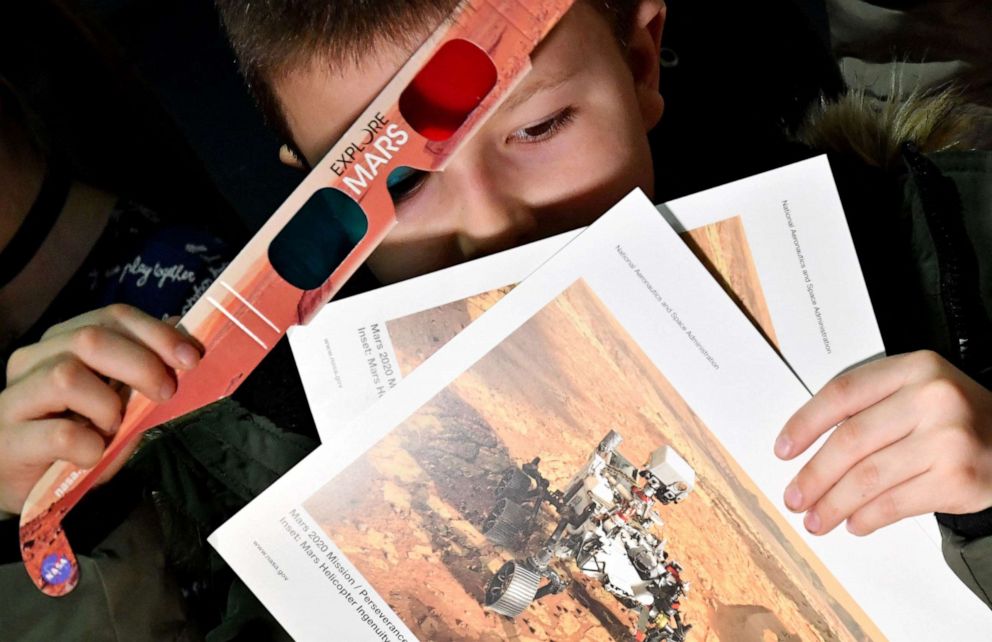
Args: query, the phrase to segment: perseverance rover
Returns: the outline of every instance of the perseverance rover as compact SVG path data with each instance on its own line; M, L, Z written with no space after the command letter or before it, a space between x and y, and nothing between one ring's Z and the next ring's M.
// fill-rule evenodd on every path
M666 444L655 450L641 471L616 451L623 438L612 429L599 444L583 469L574 476L564 491L549 490L550 483L538 470L540 459L507 470L497 484L495 505L481 527L484 534L492 543L514 550L523 544L537 527L543 504L551 505L559 517L556 527L537 551L524 559L506 562L489 581L485 594L485 608L511 618L519 616L531 602L564 591L569 581L551 567L553 560L573 560L580 572L596 580L625 606L639 613L636 639L648 642L683 642L691 626L682 622L678 601L690 588L682 578L682 566L668 557L664 543L652 531L652 526L661 527L664 523L655 509L655 501L665 504L682 502L694 487L695 473L683 458Z

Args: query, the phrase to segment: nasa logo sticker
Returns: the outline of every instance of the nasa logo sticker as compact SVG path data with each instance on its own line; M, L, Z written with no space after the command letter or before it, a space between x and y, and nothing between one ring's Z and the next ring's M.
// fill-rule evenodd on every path
M69 580L72 572L72 564L68 558L60 554L50 554L43 559L41 567L42 576L47 584L52 585L59 585Z

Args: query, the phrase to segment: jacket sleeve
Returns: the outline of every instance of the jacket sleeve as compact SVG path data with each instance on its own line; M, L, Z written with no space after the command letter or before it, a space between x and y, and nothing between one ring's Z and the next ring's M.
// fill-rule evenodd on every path
M942 538L942 551L946 561L956 575L988 606L992 609L992 535L969 539L942 524L939 526Z

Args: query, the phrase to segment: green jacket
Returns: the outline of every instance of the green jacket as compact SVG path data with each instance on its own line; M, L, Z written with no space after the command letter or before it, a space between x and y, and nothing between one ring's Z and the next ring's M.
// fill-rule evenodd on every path
M949 182L945 187L954 191L942 197L938 194L927 204L924 191L941 192L940 180L918 179L919 172L905 183L905 210L914 230L913 238L920 261L920 277L929 296L934 325L940 332L935 348L988 388L992 386L992 152L946 152L932 156L933 167ZM945 559L957 576L992 609L992 508L974 516L937 515L942 535L942 548ZM960 212L960 238L954 241L956 212ZM941 236L953 238L943 242Z
M831 157L832 166L888 354L928 349L938 352L988 389L992 384L992 152L963 151L943 152L925 156L903 147L904 167L886 171L868 168L862 164ZM955 574L992 609L992 509L970 516L936 515L943 538L943 556Z

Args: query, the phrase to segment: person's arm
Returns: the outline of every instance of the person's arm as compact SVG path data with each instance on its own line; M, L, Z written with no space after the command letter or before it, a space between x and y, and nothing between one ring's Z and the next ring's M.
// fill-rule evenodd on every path
M174 327L126 305L113 305L74 318L49 329L39 342L13 352L7 363L7 387L0 394L0 512L19 514L28 493L54 460L66 460L85 468L96 464L104 451L105 445L120 425L124 403L123 393L118 384L134 389L154 400L166 400L176 392L175 371L195 368L201 356L193 342ZM103 479L112 475L116 470L106 472Z

